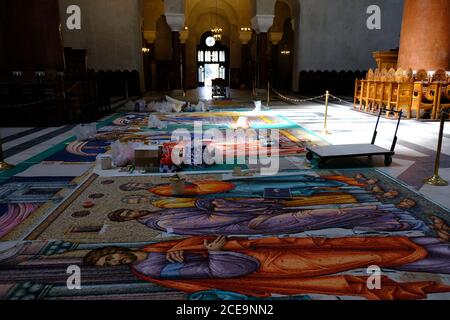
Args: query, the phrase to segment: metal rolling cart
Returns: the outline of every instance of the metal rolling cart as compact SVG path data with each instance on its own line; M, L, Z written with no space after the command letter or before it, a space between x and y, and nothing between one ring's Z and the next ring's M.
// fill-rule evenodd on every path
M219 78L217 79L213 79L212 82L212 98L218 98L216 97L225 98L227 97L227 81L223 79Z
M403 113L402 111L386 110L380 109L371 144L359 144L337 145L307 148L308 152L306 158L311 161L316 155L319 159L319 168L324 169L331 159L361 157L384 156L385 158L384 164L389 167L392 163L392 158L395 153L395 149L397 142L397 135ZM398 114L398 119L393 142L390 150L375 145L376 140L378 133L378 128L381 116L384 110L391 113Z

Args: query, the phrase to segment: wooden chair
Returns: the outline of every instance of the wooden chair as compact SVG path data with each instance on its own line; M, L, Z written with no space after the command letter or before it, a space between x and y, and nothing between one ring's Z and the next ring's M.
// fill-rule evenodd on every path
M450 109L450 83L446 83L444 84L440 84L439 87L439 92L436 110L434 115L434 119L438 119L441 117L441 113L443 109Z
M367 112L369 109L371 104L370 99L371 95L371 91L373 87L374 77L374 71L371 69L370 68L367 74L367 78L365 82L364 97L363 101L364 103L364 110Z
M358 109L361 110L361 107L363 98L364 80L362 80L356 79L355 82L354 101L354 108L355 110ZM357 109L357 104L358 104L358 108Z
M418 82L429 82L429 77L427 71L423 69L419 69L421 70L418 70L415 76L415 81Z
M381 71L378 67L374 72L374 88L375 94L372 103L372 109L376 108L376 107L377 101L376 103L377 96L379 93L379 84L381 80Z
M445 70L441 69L440 69L436 71L432 77L432 82L446 83L448 82L448 78Z
M391 81L395 81L396 71L396 70L392 68L388 71L387 78L393 80Z
M446 92L448 88L448 79L446 71L442 69L439 69L434 73L432 77L432 81L433 83L437 83L439 85L438 92L438 96L436 106L432 115L433 120L434 119L439 119L442 108L446 109L448 104L448 99L446 99Z
M387 71L388 70L384 69L375 75L375 84L376 88L375 99L373 105L372 112L377 113L383 106L383 102L385 85L387 80Z
M414 82L414 74L412 69L410 68L404 71L404 77L403 82Z
M54 70L46 70L42 75L40 82L39 99L47 99L49 102L41 106L41 110L43 117L40 122L44 125L49 126L57 124L63 123L65 119L65 101L63 93L64 91L64 79L63 74L58 72Z
M378 83L380 80L380 72L378 68L372 73L372 78L373 79L369 80L368 87L368 94L367 103L365 109L366 112L371 112L375 109L377 93Z
M382 104L387 107L390 105L392 98L393 94L393 90L396 89L395 75L395 71L396 70L392 69L388 71L386 75L386 79L384 84L384 88ZM389 118L390 116L390 111L386 112L386 117Z
M390 101L387 108L399 111L403 111L407 118L410 119L412 114L412 98L414 86L414 82L403 82L403 70L399 69L396 73L395 80L392 85L392 92Z
M416 117L418 121L421 117L421 111L430 112L430 116L432 119L436 112L439 90L439 84L435 83L431 83L417 82L417 80L414 84L413 99L412 106L412 110L416 112Z
M401 83L404 82L404 74L405 74L403 69L402 68L398 68L396 72L395 79L397 83Z

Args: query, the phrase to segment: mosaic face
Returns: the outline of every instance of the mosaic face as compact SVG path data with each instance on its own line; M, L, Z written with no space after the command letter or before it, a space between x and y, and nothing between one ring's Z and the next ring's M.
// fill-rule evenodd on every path
M122 202L126 204L134 204L132 205L141 204L146 204L150 203L150 198L149 196L135 195L130 195L132 196L127 196L121 199L121 203Z

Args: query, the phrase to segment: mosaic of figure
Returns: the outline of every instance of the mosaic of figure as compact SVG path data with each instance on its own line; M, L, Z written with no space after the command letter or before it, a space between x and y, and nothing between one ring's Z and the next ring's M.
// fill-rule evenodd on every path
M450 286L434 281L422 281L400 282L383 275L381 290L370 290L367 285L367 276L353 275L352 271L376 264L384 269L442 274L450 274L450 249L449 244L438 239L430 238L380 237L354 237L330 239L320 238L270 238L253 240L241 239L231 239L221 236L215 239L207 238L189 238L182 240L159 243L135 250L118 247L106 247L91 251L84 259L85 264L100 267L130 265L134 275L140 279L187 292L195 292L213 289L230 291L252 296L267 297L274 294L290 295L309 294L320 294L348 296L359 296L371 299L424 299L431 293L450 292Z
M136 220L152 229L182 235L233 235L301 233L301 232L331 228L338 228L349 229L355 232L396 232L417 230L425 232L430 231L423 222L407 212L399 210L393 206L387 205L360 207L341 209L315 209L311 210L286 208L272 201L266 201L262 199L240 199L232 200L217 199L213 200L199 200L195 202L195 208L187 208L163 210L154 212L143 210L134 210L120 209L108 214L110 221L121 222Z

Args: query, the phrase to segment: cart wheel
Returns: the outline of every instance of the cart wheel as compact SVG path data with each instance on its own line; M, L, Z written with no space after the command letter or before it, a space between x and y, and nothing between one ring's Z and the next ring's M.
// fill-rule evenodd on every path
M392 156L388 155L386 155L385 158L385 164L386 166L390 166L391 165L393 161Z
M310 161L312 161L314 157L313 153L312 152L308 152L306 155L306 159Z
M324 159L322 159L320 160L318 165L320 169L324 169L327 165L328 161Z

